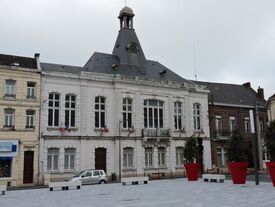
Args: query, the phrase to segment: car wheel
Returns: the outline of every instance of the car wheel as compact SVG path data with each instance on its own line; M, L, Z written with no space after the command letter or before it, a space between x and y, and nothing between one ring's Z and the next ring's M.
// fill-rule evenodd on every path
M101 184L105 184L108 183L104 180L102 180L98 183Z

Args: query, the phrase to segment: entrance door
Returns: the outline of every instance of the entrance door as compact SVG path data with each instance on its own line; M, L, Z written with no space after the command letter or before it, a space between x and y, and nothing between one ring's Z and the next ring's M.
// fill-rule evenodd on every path
M34 152L32 151L25 151L24 154L24 166L23 183L25 184L29 183L33 183L33 164Z
M95 169L100 169L105 171L106 174L106 149L104 148L98 148L96 149L95 150Z

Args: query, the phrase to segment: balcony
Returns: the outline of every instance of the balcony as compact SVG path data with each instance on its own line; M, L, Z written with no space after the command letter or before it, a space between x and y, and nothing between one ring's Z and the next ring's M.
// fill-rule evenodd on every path
M170 137L170 133L169 129L150 129L144 128L142 131L142 136L145 137L151 138L166 137Z

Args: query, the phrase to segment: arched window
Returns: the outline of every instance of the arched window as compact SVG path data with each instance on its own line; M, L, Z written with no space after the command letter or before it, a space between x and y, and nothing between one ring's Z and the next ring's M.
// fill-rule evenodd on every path
M134 153L134 149L130 147L126 147L128 148L124 148L123 151L123 167L127 168L132 167L133 167L133 161Z
M74 148L67 148L65 149L64 160L64 169L67 170L73 170L75 169L75 165L76 149Z
M71 94L67 94L65 97L65 126L66 128L71 127L75 127L75 123L76 109L76 96Z
M129 128L133 127L132 122L132 99L128 98L124 98L123 101L123 108L122 106L123 114L122 112L123 116L123 128Z
M176 166L181 167L183 166L184 162L184 148L182 147L176 147Z
M47 170L51 171L56 170L58 170L59 166L59 148L48 148L47 159Z
M48 105L48 126L59 126L59 122L60 106L60 94L56 93L51 93L49 94Z
M183 127L183 118L182 103L178 101L177 101L175 102L174 103L174 125L175 129L182 129Z
M194 104L193 105L193 116L194 126L194 130L201 130L201 108L200 104L196 103Z
M106 127L105 112L106 114L106 98L104 97L98 96L96 97L95 98L95 128L102 128Z
M153 167L153 148L151 147L147 147L149 148L145 148L145 167Z
M164 103L163 101L157 100L144 100L144 127L147 128L163 128L163 114L164 106L163 108Z
M159 147L158 150L158 166L161 167L165 167L166 165L166 148L164 147Z

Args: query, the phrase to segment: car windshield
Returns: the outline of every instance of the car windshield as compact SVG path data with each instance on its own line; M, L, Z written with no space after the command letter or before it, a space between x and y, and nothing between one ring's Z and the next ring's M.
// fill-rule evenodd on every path
M79 172L72 177L79 177L86 171L81 171Z

